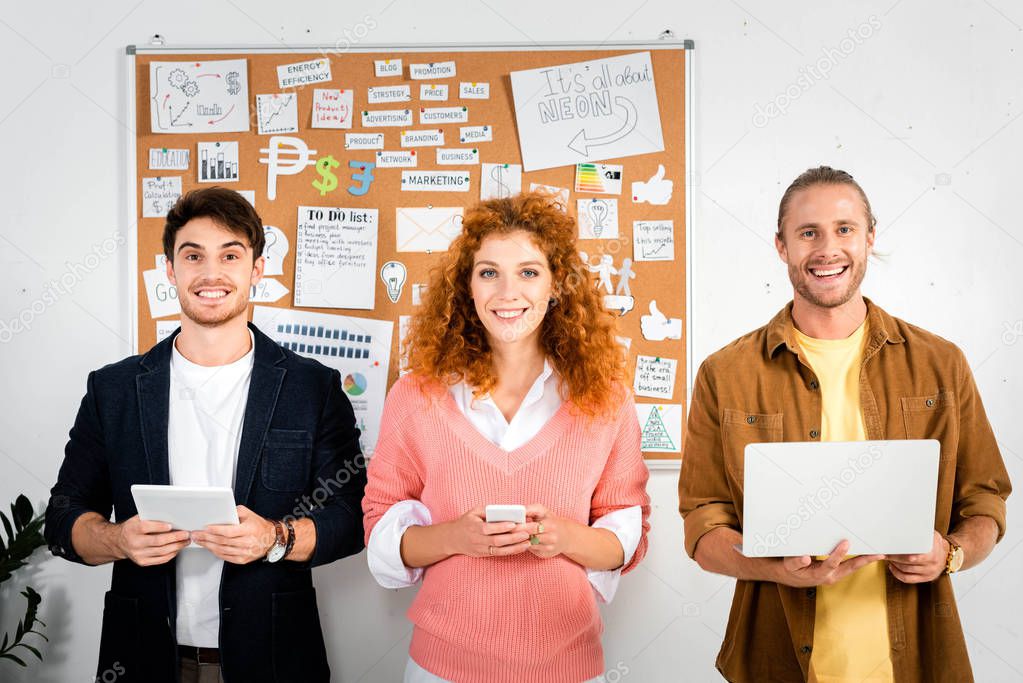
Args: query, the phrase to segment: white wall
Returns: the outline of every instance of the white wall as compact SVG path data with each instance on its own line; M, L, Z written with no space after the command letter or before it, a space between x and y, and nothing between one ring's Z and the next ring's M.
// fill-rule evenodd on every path
M364 3L190 2L57 2L7 4L0 15L0 58L7 67L0 98L0 292L0 320L6 325L43 296L45 285L117 232L127 235L132 226L121 221L126 100L124 47L160 32L174 45L335 44L369 14L377 26L365 40L374 43L650 39L666 28L696 41L696 128L693 346L697 359L767 320L790 297L790 286L770 244L778 199L785 186L800 170L824 162L849 170L862 182L880 219L878 246L889 257L870 266L865 291L892 312L960 343L970 360L1012 477L1023 480L1023 421L1016 416L1023 378L1022 232L1019 225L1020 153L1023 140L1023 8L1011 0L824 2L805 3L672 1L539 3L368 1ZM52 486L88 371L128 354L128 314L123 303L130 254L123 247L84 273L71 293L38 307L30 329L9 339L0 326L3 409L0 413L0 503L23 491L41 506ZM654 504L651 552L606 611L606 663L636 681L717 680L713 665L730 605L731 581L703 573L682 554L674 472L654 472L650 487ZM373 585L361 556L316 571L335 681L398 681L411 630L403 615L412 594L387 592ZM90 681L97 653L99 617L109 570L79 567L41 554L2 591L0 624L11 629L23 606L17 592L28 578L43 594L42 616L50 639L44 664L22 678L0 661L0 680ZM978 681L1023 679L1020 502L1010 499L1010 532L985 564L954 579ZM780 116L758 116L771 101L786 106ZM805 71L823 58L827 79ZM858 27L868 38L842 43Z

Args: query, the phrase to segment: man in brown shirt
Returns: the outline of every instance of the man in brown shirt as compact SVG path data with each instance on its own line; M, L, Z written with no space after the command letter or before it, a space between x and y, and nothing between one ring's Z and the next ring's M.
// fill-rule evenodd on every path
M875 220L864 192L848 173L821 166L803 173L787 190L780 205L776 246L794 287L793 300L767 325L738 339L708 358L698 372L691 401L679 488L687 551L705 570L737 578L731 612L717 667L728 681L815 681L824 667L832 667L819 680L851 680L834 670L881 642L880 662L867 680L972 682L973 678L949 574L981 563L1005 533L1005 501L1012 488L965 356L954 344L891 316L861 295L860 287L874 240ZM933 547L927 554L847 557L848 542L842 541L827 558L747 558L737 551L743 540L743 452L747 443L826 440L824 421L828 419L826 387L809 361L807 342L843 340L862 334L862 352L848 376L859 407L846 413L866 439L936 439L941 443ZM825 642L849 652L815 652L815 626L849 637ZM871 608L887 628L887 636L862 632ZM865 602L855 610L835 609L834 597ZM832 610L822 612L819 600L826 593L832 597Z

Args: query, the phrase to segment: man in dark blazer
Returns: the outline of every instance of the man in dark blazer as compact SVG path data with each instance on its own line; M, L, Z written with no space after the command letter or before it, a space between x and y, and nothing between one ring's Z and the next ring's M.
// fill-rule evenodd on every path
M169 278L177 287L182 309L180 330L141 356L134 356L91 373L46 513L45 535L52 553L86 565L114 562L111 588L105 599L98 672L104 681L114 672L120 683L198 681L328 681L330 677L310 569L361 551L363 535L361 505L366 471L352 407L342 390L338 372L280 347L247 321L250 288L263 277L263 222L246 200L232 190L209 188L184 195L168 215L163 239ZM164 522L139 520L130 487L134 484L226 485L233 488L240 524L174 531Z

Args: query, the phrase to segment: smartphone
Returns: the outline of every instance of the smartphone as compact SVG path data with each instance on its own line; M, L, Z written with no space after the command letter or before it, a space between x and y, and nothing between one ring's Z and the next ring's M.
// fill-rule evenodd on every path
M504 522L525 523L526 519L524 505L486 505L486 520L488 523L495 522Z

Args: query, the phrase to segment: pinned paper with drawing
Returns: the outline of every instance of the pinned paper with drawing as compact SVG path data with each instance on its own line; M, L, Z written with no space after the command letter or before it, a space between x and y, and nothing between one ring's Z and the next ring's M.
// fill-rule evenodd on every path
M265 243L263 254L265 260L264 275L282 275L284 261L290 249L290 243L284 232L278 227L271 225L264 225L264 233Z
M630 258L624 258L620 268L615 268L613 256L609 254L603 254L596 264L592 263L588 253L580 250L579 255L584 265L590 272L598 275L597 289L607 291L603 298L605 309L624 315L634 308L634 299L631 294L630 281L636 278L636 274L632 272L632 263ZM616 274L619 278L617 287L613 286L612 279Z
M523 164L526 172L585 162L662 152L664 146L650 51L569 64L512 72L511 79Z
M658 310L656 300L651 300L649 307L650 314L641 316L641 330L645 339L652 341L662 341L668 339L682 339L682 318L668 318Z
M481 167L480 200L510 197L520 193L522 181L522 166L516 164L484 163Z
M275 278L264 277L255 285L251 287L250 296L250 300L254 303L273 303L279 300L291 291L285 285Z
M180 326L180 320L158 320L155 322L156 326L156 343L158 343L175 332Z
M352 129L353 111L353 97L354 91L350 89L314 89L313 96L311 119L311 127L322 129Z
M622 184L622 165L581 163L576 165L575 188L576 193L588 193L621 194Z
M401 262L392 260L385 263L382 267L380 273L381 279L384 283L389 300L393 303L397 303L402 293L407 277L407 267Z
M305 142L299 138L287 136L272 136L268 142L268 147L260 149L261 156L259 162L268 166L267 175L267 199L276 200L277 178L282 175L296 175L310 165L315 163L313 156L317 151L309 149Z
M190 159L190 149L149 148L149 170L188 170Z
M274 93L256 95L256 108L258 128L258 133L262 135L272 135L298 132L298 116L297 95L293 93Z
M463 207L400 207L396 209L396 252L442 252L447 250L452 240L461 234Z
M198 162L197 166L198 182L205 183L238 182L239 178L239 146L237 141L219 141L215 142L197 142Z
M142 273L145 289L150 311L150 317L157 318L180 314L181 310L176 287L167 278L166 267L147 270Z
M549 195L558 208L567 214L569 205L569 197L570 193L568 189L555 186L547 185L536 183L530 183L530 192L538 192L544 194Z
M671 261L675 258L674 235L673 221L668 220L633 221L633 253L635 261Z
M661 357L637 355L634 383L634 393L638 396L671 400L673 397L678 361L674 359Z
M182 194L182 182L180 176L165 176L167 177L141 178L142 202L142 217L164 218L170 209Z
M378 237L378 209L318 207L299 206L298 212L294 302L296 306L322 308L370 309L374 307Z
M648 181L632 182L632 189L633 201L637 203L647 203L655 205L665 205L670 201L673 190L673 181L664 178L665 170L663 165L659 164L656 172Z
M681 404L657 404L635 403L638 420L641 427L641 450L647 452L681 453L681 449L683 416Z
M244 59L201 62L150 62L150 99L151 129L152 133L193 134L249 131L247 63Z
M593 198L577 200L577 219L579 231L579 239L614 239L619 237L618 206L616 199L603 199Z
M386 390L394 323L390 321L311 312L257 305L253 309L253 324L278 344L298 354L318 361L340 372L342 389L351 403L361 435L362 452L369 457L375 449Z

